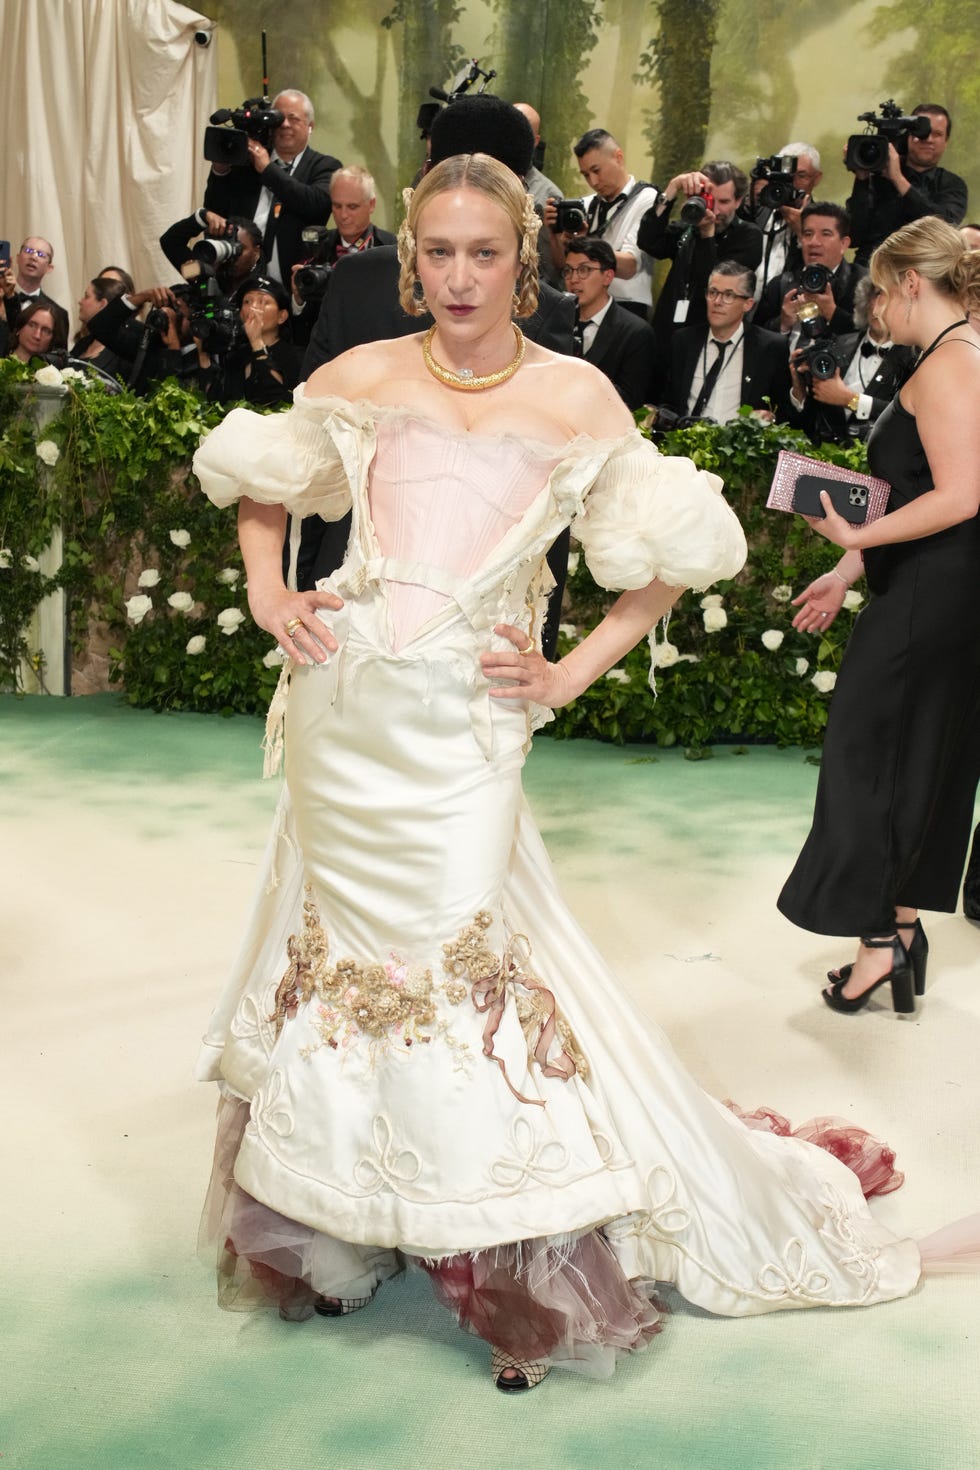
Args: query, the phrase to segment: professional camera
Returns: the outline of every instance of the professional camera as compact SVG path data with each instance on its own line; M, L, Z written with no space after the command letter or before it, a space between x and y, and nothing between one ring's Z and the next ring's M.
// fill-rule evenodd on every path
M833 378L843 365L836 339L827 322L820 314L817 305L811 302L800 307L797 312L801 333L799 352L796 362L798 371L809 373L811 380L825 381Z
M239 313L225 297L216 295L200 298L192 311L190 322L191 335L200 340L202 349L212 357L218 357L238 347L245 347L248 339Z
M237 231L231 230L235 238L217 238L209 237L201 240L191 248L191 257L203 265L216 270L225 264L241 256L243 248L237 237Z
M325 295L333 268L330 264L308 264L302 266L296 273L293 279L293 283L304 304L321 301Z
M775 155L768 158L758 158L750 176L753 181L766 180L765 184L756 201L758 205L774 210L787 205L797 205L805 196L805 192L795 187L794 178L798 160L793 155Z
M698 193L687 198L680 211L680 220L682 224L689 226L698 226L704 218L706 213L714 208L714 198L713 193L706 189L702 189Z
M805 293L820 294L825 290L831 278L831 271L824 264L816 263L802 267L800 275L800 287Z
M656 443L660 442L666 434L675 429L687 429L700 422L713 422L712 420L698 419L686 414L679 414L673 409L665 405L661 405L651 410L652 416L649 427L652 440Z
M246 99L238 110L220 109L210 116L211 125L205 130L204 147L204 158L208 161L230 166L247 164L249 159L248 143L250 139L255 139L271 152L274 134L283 122L283 113L270 106L269 97Z
M568 233L575 234L580 233L587 228L588 221L584 200L580 198L573 199L563 199L555 201L556 213L555 232L560 233Z
M872 112L861 113L857 119L868 124L866 133L848 137L844 162L849 171L861 170L876 173L882 173L887 165L889 143L893 144L900 156L906 155L909 137L924 139L930 135L932 123L927 114L904 116L893 99L881 103L881 117Z

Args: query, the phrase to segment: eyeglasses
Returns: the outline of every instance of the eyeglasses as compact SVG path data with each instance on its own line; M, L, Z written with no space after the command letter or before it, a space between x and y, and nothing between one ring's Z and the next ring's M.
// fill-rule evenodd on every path
M23 246L21 253L27 256L35 257L42 261L48 261L51 255L45 251L37 249L33 247Z
M582 265L578 266L565 266L561 273L563 278L567 280L572 279L580 279L584 280L589 274L604 269L600 266L596 265Z
M708 287L705 292L706 299L713 301L720 301L727 305L731 304L736 300L751 299L749 295L733 291L729 289L721 290L712 287Z

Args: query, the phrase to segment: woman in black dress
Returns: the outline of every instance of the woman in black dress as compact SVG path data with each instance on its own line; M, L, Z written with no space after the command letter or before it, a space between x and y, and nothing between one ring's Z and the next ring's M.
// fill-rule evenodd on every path
M870 269L882 294L875 309L893 341L922 349L914 372L879 420L869 442L869 468L893 486L886 516L869 525L853 526L837 515L824 494L826 517L809 523L845 552L835 569L815 580L798 598L794 627L820 633L834 621L849 585L865 570L871 596L851 635L833 698L811 832L778 901L781 911L798 926L826 935L862 935L855 962L832 974L823 998L835 1011L859 1011L876 988L890 980L895 1011L914 1011L914 994L923 994L927 948L918 909L954 912L969 839L980 766L980 604L976 592L980 545L980 340L967 319L980 305L980 252L968 251L955 228L930 216L898 230L875 252Z

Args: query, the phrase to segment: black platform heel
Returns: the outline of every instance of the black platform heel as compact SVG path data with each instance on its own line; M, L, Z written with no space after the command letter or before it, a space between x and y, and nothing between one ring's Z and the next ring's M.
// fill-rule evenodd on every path
M929 943L920 919L917 918L913 923L896 923L897 930L914 930L911 943L907 945L902 941L913 970L915 995L919 997L925 995L927 966L929 951ZM847 963L838 970L827 972L827 978L833 986L839 983L845 986L853 968L852 963Z
M897 935L885 937L862 937L860 943L868 948L889 948L892 952L892 965L890 971L860 995L852 999L841 994L847 981L842 968L840 978L834 981L831 987L822 991L823 998L830 1008L841 1013L854 1013L864 1008L875 991L890 981L893 1008L896 1013L908 1014L914 1012L915 1004L913 970L908 953ZM853 967L847 966L848 976Z

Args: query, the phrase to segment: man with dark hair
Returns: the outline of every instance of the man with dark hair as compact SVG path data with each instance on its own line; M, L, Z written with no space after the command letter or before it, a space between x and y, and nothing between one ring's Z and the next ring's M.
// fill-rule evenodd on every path
M830 442L845 444L855 439L866 440L875 421L911 373L917 353L911 348L890 343L886 329L874 316L874 305L880 293L867 274L858 283L854 295L854 314L857 330L838 337L834 348L840 365L833 378L813 380L791 360L793 390L790 400L790 421L804 430L815 444Z
M563 275L566 287L576 298L578 305L576 337L581 346L581 355L604 373L613 384L628 408L635 410L648 401L652 380L652 366L655 344L652 328L611 298L610 291L616 272L616 256L608 242L597 237L583 236L569 243Z
M277 94L272 105L283 114L283 121L273 136L271 153L257 138L248 139L249 163L232 167L214 162L205 189L204 209L223 221L234 215L254 219L261 231L263 251L268 261L268 274L290 288L292 267L308 254L301 237L304 227L326 224L330 211L329 187L333 172L342 166L338 158L318 153L308 145L314 124L313 104L307 95L292 88ZM203 212L199 212L200 224L204 224Z
M255 279L268 276L268 265L262 252L262 234L255 221L241 216L230 216L226 221L207 213L208 239L219 241L226 239L241 246L240 254L218 264L215 271L215 279L223 295L233 298L237 306L248 285ZM200 272L200 267L192 253L191 241L202 233L196 214L177 222L166 230L159 240L161 249L175 269L187 278Z
M305 379L321 364L362 343L422 332L432 323L430 316L410 317L401 308L398 297L399 269L396 246L384 246L342 258L337 264L302 364ZM528 121L515 107L497 97L482 94L461 98L442 110L431 126L429 167L459 153L486 152L524 179L533 159L534 133ZM342 562L350 532L350 515L334 523L309 516L299 527L291 523L285 561L294 564L296 584L301 590L310 589L318 578L329 576ZM541 282L537 312L519 324L525 336L546 348L574 355L575 300ZM555 653L562 590L566 573L569 538L566 530L547 557L556 582L542 639L542 650L550 657Z
M573 147L582 177L594 192L584 195L586 222L583 230L558 233L556 237L560 251L567 251L572 240L582 234L604 238L613 249L616 262L616 276L609 294L620 304L647 320L652 298L652 261L636 242L641 218L657 199L657 191L653 186L635 178L626 166L623 151L607 129L595 128L585 133ZM557 221L553 201L544 210L545 223L552 231Z
M924 216L934 215L958 226L967 214L968 194L965 180L938 165L951 137L952 123L947 108L935 103L920 103L912 111L912 115L928 116L931 124L930 135L923 139L909 137L904 159L889 140L887 162L881 175L855 169L855 182L847 206L852 221L851 237L856 249L855 261L866 266L876 246L903 225Z
M771 417L786 405L789 389L788 340L745 321L754 301L755 274L734 261L721 261L712 272L705 292L707 323L680 328L672 334L669 383L665 397L666 406L683 417L725 423L736 417L744 404Z
M801 236L802 268L795 272L785 271L768 285L761 295L754 319L766 329L791 334L791 351L797 346L800 308L809 303L815 303L831 334L850 333L856 329L853 315L854 295L858 283L867 273L866 267L846 262L845 254L851 243L849 218L846 211L834 202L815 201L802 211ZM807 271L813 267L820 267L826 278L818 290L808 289Z
M721 258L754 271L762 260L763 235L756 225L738 217L737 211L749 188L746 174L729 161L711 161L699 169L672 178L652 208L643 216L638 233L639 246L655 258L673 261L658 297L653 318L660 360L666 365L670 355L670 339L675 329L685 325L704 325L707 319L705 294L710 276ZM671 222L671 213L678 196L686 201L679 222ZM685 218L685 211L691 211L692 219Z

